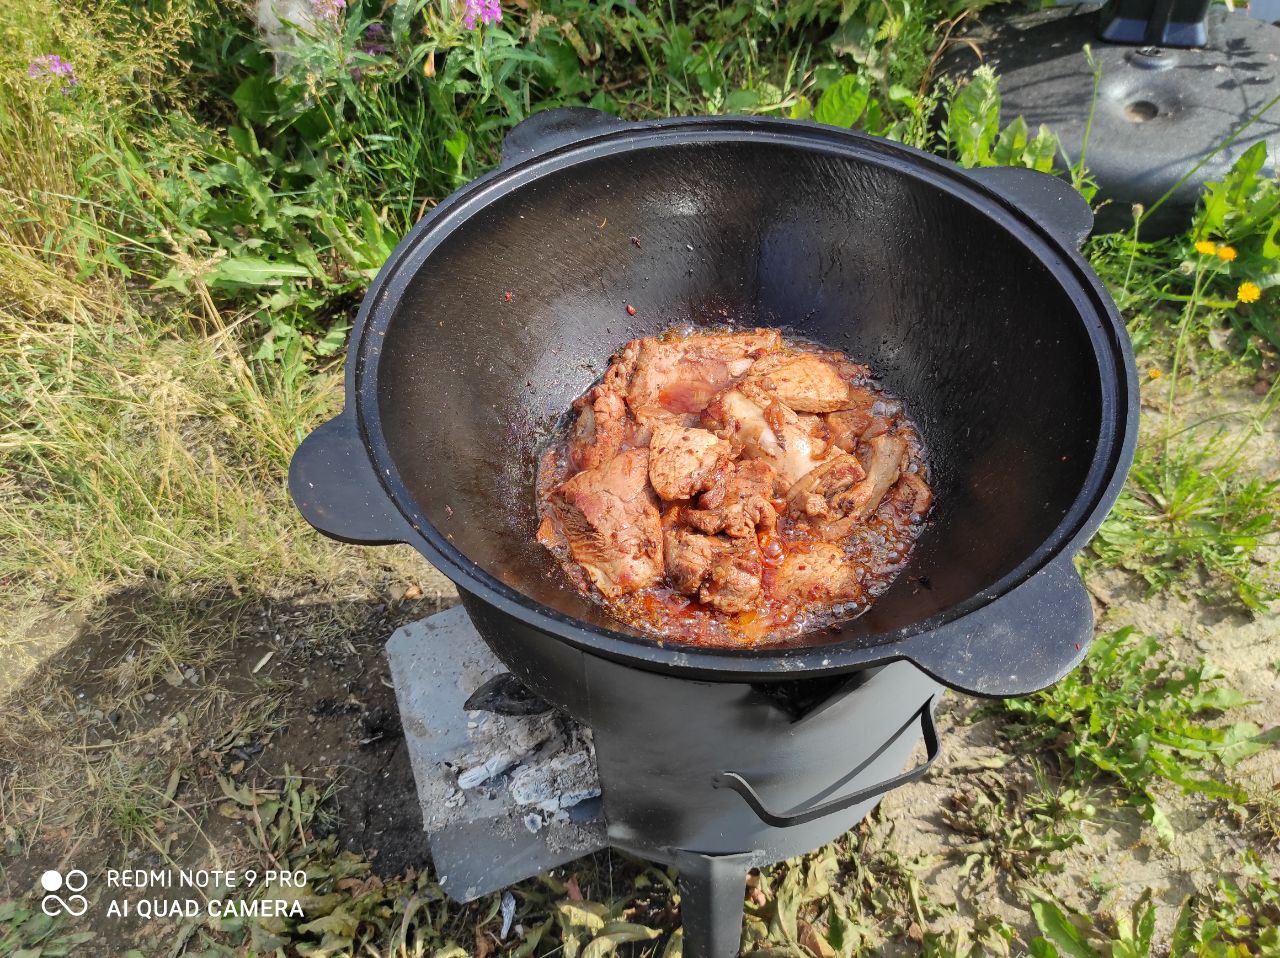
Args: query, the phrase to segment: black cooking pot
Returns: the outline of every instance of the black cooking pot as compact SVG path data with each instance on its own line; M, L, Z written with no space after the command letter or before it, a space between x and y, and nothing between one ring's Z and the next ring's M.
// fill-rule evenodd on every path
M456 583L485 638L504 633L505 659L522 659L526 675L555 647L684 678L742 683L816 678L906 659L946 686L983 695L1017 695L1050 685L1079 662L1092 635L1092 611L1071 559L1096 529L1120 490L1136 439L1138 393L1131 349L1113 302L1077 250L1092 224L1087 203L1065 182L1019 168L968 170L896 143L816 124L736 116L629 123L591 109L540 113L511 131L499 168L455 192L412 229L374 280L355 322L347 359L346 411L308 436L291 463L290 491L307 521L335 539L366 543L408 542ZM907 405L929 448L937 507L907 569L867 613L788 648L708 649L663 644L613 619L578 593L535 537L534 476L540 448L557 417L600 375L609 355L626 340L689 323L775 326L864 360ZM535 683L573 711L572 693Z

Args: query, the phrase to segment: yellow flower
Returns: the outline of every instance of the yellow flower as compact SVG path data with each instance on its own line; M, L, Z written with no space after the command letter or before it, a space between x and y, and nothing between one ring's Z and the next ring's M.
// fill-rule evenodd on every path
M1252 303L1258 301L1261 295L1261 288L1255 283L1246 281L1240 284L1237 291L1237 300L1242 303Z
M1155 380L1160 379L1163 375L1160 369L1156 368L1150 368L1148 371L1148 375L1150 379Z
M1217 245L1211 241L1203 240L1195 243L1195 250L1199 253L1206 256L1214 255L1217 251Z
M1237 252L1233 247L1224 244L1217 249L1216 254L1220 259L1229 262L1233 260L1237 257Z

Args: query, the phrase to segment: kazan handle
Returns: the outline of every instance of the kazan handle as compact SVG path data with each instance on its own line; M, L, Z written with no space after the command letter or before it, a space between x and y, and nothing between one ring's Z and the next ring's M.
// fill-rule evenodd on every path
M316 428L296 450L290 464L288 480L289 492L299 510L308 523L325 535L343 542L374 545L408 542L416 534L393 504L388 493L379 481L353 415L348 411Z
M622 128L629 124L612 114L588 107L563 107L541 111L520 122L507 135L502 144L500 166L506 167L561 146L570 145L596 134Z
M899 775L859 791L790 815L779 814L769 810L751 784L741 775L735 772L721 772L712 779L713 788L728 788L738 793L761 820L768 825L781 828L802 825L858 805L924 776L940 754L939 741L933 715L934 698L930 697L921 708L856 770L856 774L880 756L892 745L918 720L924 737L927 756L924 762Z
M1088 202L1073 186L1056 176L1020 167L987 167L964 170L966 174L1009 202L1028 213L1064 243L1078 249L1093 230L1094 216Z

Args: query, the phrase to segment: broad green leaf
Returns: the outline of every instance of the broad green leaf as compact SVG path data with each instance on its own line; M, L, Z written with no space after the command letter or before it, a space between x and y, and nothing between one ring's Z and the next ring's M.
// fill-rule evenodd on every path
M866 108L869 97L869 82L860 75L846 75L825 90L819 99L814 111L814 119L821 123L848 128L852 127L862 115Z
M1227 767L1235 764L1247 757L1261 751L1267 747L1280 741L1280 725L1269 730L1256 734L1236 737L1228 733L1229 744L1220 751L1220 758ZM1257 730L1251 723L1241 723L1231 728Z
M1038 927L1057 947L1067 958L1102 958L1086 941L1083 935L1069 920L1056 904L1043 899L1032 905L1032 913Z
M310 272L306 267L295 262L283 261L273 261L262 257L250 256L233 256L222 259L210 274L210 282L251 286L279 286L286 278L300 278L309 276Z
M1000 111L1001 101L995 74L987 64L975 71L969 83L957 92L950 105L947 123L947 136L956 160L963 166L989 165L993 162L992 149L999 132Z

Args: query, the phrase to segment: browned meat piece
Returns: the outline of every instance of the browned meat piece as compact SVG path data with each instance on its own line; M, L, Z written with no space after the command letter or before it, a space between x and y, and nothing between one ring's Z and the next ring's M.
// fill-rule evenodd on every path
M581 469L595 469L616 456L631 426L625 402L620 393L601 384L574 405L580 410L570 442L569 451L571 464Z
M926 516L932 504L933 495L923 478L919 474L903 471L899 480L886 495L884 501L890 504L899 516L906 518L920 518Z
M682 414L696 414L722 389L749 370L757 353L780 347L780 335L774 330L756 330L751 332L693 337L669 341L647 338L628 344L623 351L624 356L634 353L634 367L629 374L627 400L636 416L642 420Z
M868 452L863 464L867 476L862 481L836 497L833 503L843 513L849 514L859 519L864 518L874 512L883 496L897 481L907 461L907 443L897 436L883 435L874 437L867 442Z
M550 498L550 505L573 559L584 568L591 580L606 598L613 598L656 583L662 572L662 541L659 514L647 490L648 450L638 449L623 453L601 466L578 473L555 489Z
M673 588L684 594L691 595L723 612L738 612L750 608L759 597L761 590L762 563L754 540L734 540L719 536L706 535L683 528L674 528L667 531L665 541L666 569Z
M745 383L720 393L708 406L704 414L704 420L717 428L719 436L742 446L747 456L764 460L775 469L787 488L816 466L826 451L826 443L814 438L792 410L776 400L772 393L756 383Z
M765 357L752 367L750 378L772 388L780 402L796 412L823 413L848 408L855 400L857 392L841 374L835 363L815 353L799 352Z
M741 612L750 609L757 601L761 593L763 567L755 539L735 539L712 569L708 580L699 591L699 598L722 612Z
M707 533L723 532L734 538L754 537L757 529L772 529L776 526L777 514L771 502L777 480L776 472L762 460L747 460L732 463L717 473L711 486L698 500L696 509L684 510L684 519L691 525Z
M784 601L796 606L806 606L817 603L850 602L857 600L862 592L857 569L838 546L825 543L817 543L789 553L779 567L771 586L771 595L777 600Z
M664 554L666 574L671 587L683 594L696 596L719 554L718 541L714 536L700 534L679 526L666 529L664 540Z
M851 534L856 526L875 512L884 496L897 481L907 461L907 444L901 437L885 435L872 438L865 444L867 450L864 464L865 478L827 498L829 511L818 524L819 533L828 541L839 541Z
M716 470L730 459L730 444L704 429L683 427L677 423L661 422L654 426L649 445L649 479L658 495L667 500L688 499L709 486Z
M795 515L806 515L812 518L826 518L832 516L832 501L840 494L865 477L865 472L859 461L853 456L840 452L828 459L812 470L792 486L788 493L787 502L788 511Z

